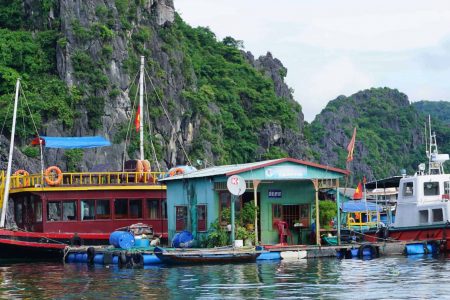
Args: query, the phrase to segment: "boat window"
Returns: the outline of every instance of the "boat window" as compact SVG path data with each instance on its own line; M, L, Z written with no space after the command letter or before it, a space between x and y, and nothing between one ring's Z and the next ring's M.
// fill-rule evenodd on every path
M443 217L443 209L441 208L437 208L439 209L432 209L432 212L433 222L443 222L444 218Z
M97 200L96 203L96 214L95 218L98 219L109 219L111 218L110 209L110 201L108 200Z
M39 200L37 200L35 206L35 221L38 222L42 222L42 202Z
M23 222L23 217L22 219L23 214L22 203L23 202L20 201L16 202L15 211L15 222L18 224L22 224Z
M428 214L429 216L428 210L420 210L419 213L419 223L428 223Z
M446 181L445 183L444 181L444 194L449 195L450 193L450 181Z
M207 206L205 205L197 205L197 227L198 231L206 231L207 229L207 221L206 223L207 217Z
M82 200L81 203L81 220L94 220L95 218L95 200Z
M148 218L153 220L160 219L159 200L155 199L151 199L147 200L147 216Z
M176 212L176 231L182 231L186 229L187 221L187 207L185 206L175 206Z
M118 219L124 219L128 218L128 199L116 199L114 203L114 208L115 218Z
M403 196L407 197L409 196L413 196L414 194L414 183L412 182L405 182L407 183L403 183Z
M439 190L439 182L425 182L424 185L424 195L427 196L440 195Z
M167 219L167 202L164 198L164 200L161 200L161 209L162 219Z
M61 206L61 202L59 201L55 202L48 202L47 205L47 220L50 221L60 221L61 219L61 210L62 212Z
M63 221L72 220L76 220L77 218L77 205L76 201L64 201L63 204Z
M132 199L134 200L130 200L130 218L134 218L132 219L138 218L142 218L142 199Z

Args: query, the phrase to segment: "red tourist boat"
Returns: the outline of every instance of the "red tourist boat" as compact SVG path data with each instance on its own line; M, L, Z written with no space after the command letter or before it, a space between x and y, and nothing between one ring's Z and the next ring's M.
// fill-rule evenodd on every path
M0 224L0 258L60 258L67 245L108 245L110 233L120 228L127 227L137 223L153 228L154 235L167 238L166 186L158 183L158 179L165 174L158 172L151 172L149 163L143 157L143 147L141 146L141 160L129 161L122 171L98 171L78 173L64 173L55 165L37 174L29 174L24 170L18 170L11 176L12 157L20 80L17 80L13 122L7 171L0 174L0 202L2 209ZM62 138L38 137L33 143L40 146L42 155L42 146L57 148L89 148L107 146L109 142L100 137ZM140 114L135 128L140 129L141 145L143 144L143 110L138 109ZM140 91L142 96L143 86L143 56L141 64ZM143 107L143 97L140 97L139 107Z

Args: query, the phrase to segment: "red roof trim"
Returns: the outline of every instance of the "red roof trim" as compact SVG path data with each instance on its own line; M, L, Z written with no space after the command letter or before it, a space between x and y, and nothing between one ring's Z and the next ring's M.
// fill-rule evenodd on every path
M304 165L322 169L339 173L346 175L350 174L350 171L328 166L323 165L311 162L301 160L290 158L284 158L280 159L263 164L256 166L246 168L239 170L226 173L226 176L229 176L242 173L247 171L259 169L268 166L270 166L278 164L285 162L291 162Z

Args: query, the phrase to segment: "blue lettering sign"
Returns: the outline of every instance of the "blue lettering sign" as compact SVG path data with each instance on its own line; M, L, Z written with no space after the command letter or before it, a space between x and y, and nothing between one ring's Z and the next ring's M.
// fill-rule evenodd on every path
M269 189L268 192L268 197L271 198L282 198L282 192L281 190Z

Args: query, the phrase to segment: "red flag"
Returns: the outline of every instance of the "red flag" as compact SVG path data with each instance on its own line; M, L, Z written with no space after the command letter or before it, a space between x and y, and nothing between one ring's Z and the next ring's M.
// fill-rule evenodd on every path
M354 193L353 198L355 200L361 200L363 196L363 190L361 182L359 182L357 187Z
M348 152L347 161L348 162L352 161L353 159L353 153L355 144L356 134L356 126L354 129L353 135L347 147Z
M138 132L140 128L140 106L138 106L135 119L135 123L136 131Z

